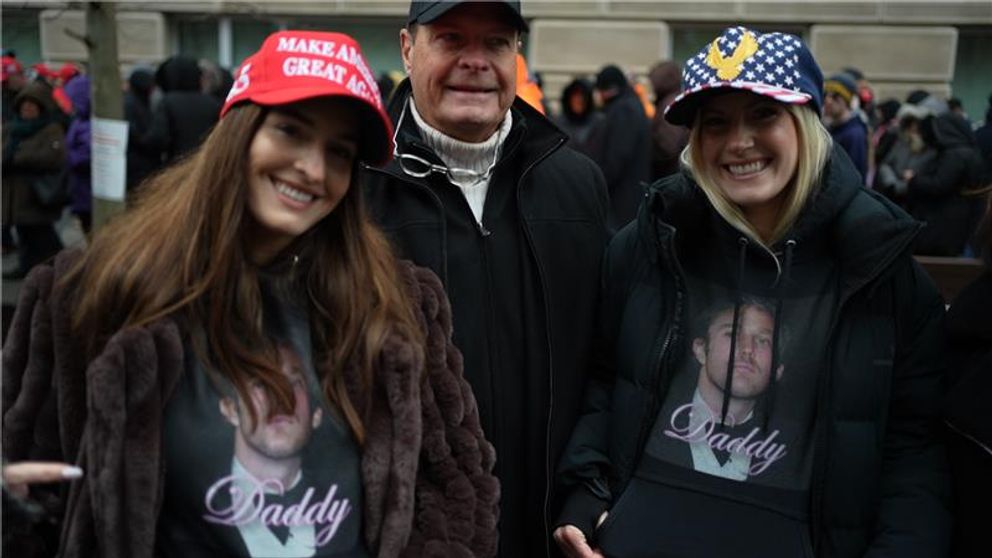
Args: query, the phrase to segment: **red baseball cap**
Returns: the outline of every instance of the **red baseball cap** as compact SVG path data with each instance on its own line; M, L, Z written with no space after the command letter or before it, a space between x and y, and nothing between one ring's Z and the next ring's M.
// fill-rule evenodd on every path
M362 54L359 43L347 34L310 31L281 31L267 36L258 52L245 59L235 74L235 81L220 112L221 118L235 105L248 101L265 106L280 105L317 97L331 96L355 99L363 107L367 109L368 116L362 123L363 136L360 142L360 157L369 163L382 164L388 161L392 153L392 124L383 107L377 83Z
M1 81L6 82L9 76L22 73L23 69L21 65L17 59L11 56L3 56L0 65L0 69L2 69L2 79Z
M33 69L37 75L46 79L51 79L56 78L58 74L54 71L46 64L41 62L32 65Z

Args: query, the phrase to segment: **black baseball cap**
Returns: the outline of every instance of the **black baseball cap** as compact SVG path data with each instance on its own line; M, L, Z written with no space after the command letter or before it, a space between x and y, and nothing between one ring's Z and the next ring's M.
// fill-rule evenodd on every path
M455 7L469 0L445 0L443 1L411 1L407 24L428 24L434 21ZM528 32L529 28L521 13L521 2L517 0L499 2L508 8L507 13L519 31Z

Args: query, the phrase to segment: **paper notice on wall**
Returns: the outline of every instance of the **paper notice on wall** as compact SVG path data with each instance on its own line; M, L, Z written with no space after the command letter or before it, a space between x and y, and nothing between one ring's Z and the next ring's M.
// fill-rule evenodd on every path
M128 134L128 121L99 118L91 118L91 141L92 157L91 168L92 192L94 197L114 201L124 201L126 185L126 157Z

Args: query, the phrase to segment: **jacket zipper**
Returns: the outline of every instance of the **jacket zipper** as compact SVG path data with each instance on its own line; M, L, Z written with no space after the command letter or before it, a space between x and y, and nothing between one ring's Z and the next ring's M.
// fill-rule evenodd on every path
M950 429L982 450L986 453L992 456L992 447L990 447L974 436L965 432L953 424L952 422L945 420L944 422Z
M630 465L631 471L622 481L625 489L626 485L633 474L633 470L642 458L647 439L660 405L661 399L659 393L665 370L664 364L669 352L669 348L678 328L685 296L683 292L684 283L681 267L674 255L674 236L676 232L673 228L666 247L662 247L657 239L657 231L654 232L654 242L655 248L661 257L667 262L676 283L676 294L675 303L672 314L668 317L663 325L665 337L658 351L656 360L655 371L651 381L650 392L651 401L649 409L642 419L636 447L638 451Z
M544 502L542 508L542 516L544 527L544 535L545 556L551 556L549 536L550 532L550 523L548 518L552 477L552 469L550 449L552 420L554 408L554 366L551 333L550 335L551 320L548 301L548 291L545 273L537 252L527 220L527 216L522 214L520 196L521 183L536 165L558 150L565 143L565 139L559 138L557 142L525 168L517 182L516 192L518 212L521 212L521 220L524 225L523 230L530 250L534 257L541 285L545 317L545 328L546 342L548 349L548 407L545 436L545 479Z

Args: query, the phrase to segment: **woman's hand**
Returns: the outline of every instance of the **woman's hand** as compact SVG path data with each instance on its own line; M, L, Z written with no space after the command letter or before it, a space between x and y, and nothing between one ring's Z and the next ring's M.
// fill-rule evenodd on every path
M83 471L78 467L64 463L50 462L21 462L4 465L2 469L3 484L11 493L23 499L28 496L28 486L32 484L58 482L77 479L83 477Z
M556 542L565 554L570 558L604 558L604 556L600 551L589 546L587 539L580 529L572 525L563 525L554 531L553 536ZM598 528L607 517L608 512L603 512L598 519L596 526Z

